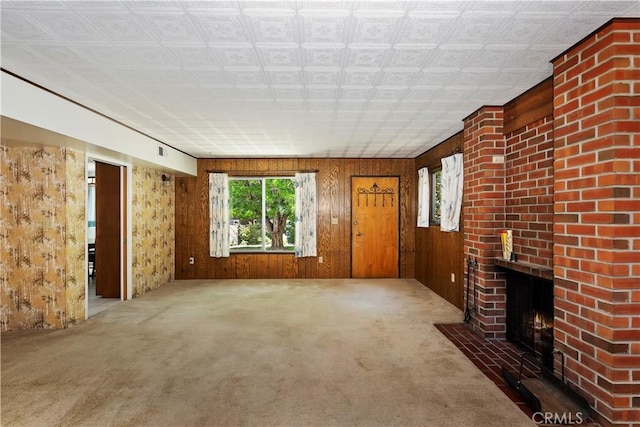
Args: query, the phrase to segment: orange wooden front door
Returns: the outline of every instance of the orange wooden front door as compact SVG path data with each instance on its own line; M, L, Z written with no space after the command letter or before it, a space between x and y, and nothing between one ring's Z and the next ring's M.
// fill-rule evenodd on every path
M399 177L377 177L352 177L351 191L352 195L352 261L351 265L352 277L357 278L396 278L399 274Z

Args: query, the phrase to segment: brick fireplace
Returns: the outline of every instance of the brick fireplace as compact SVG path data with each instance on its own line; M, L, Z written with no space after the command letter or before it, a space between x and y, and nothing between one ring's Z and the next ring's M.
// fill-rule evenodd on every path
M504 106L484 106L464 120L464 254L478 261L477 280L477 311L469 326L484 338L506 339L507 271L552 280L554 290L554 348L566 356L566 377L570 386L589 401L597 421L604 425L637 425L640 421L640 47L640 19L614 19L553 60L553 77ZM499 234L502 229L512 229L517 262L498 261L501 254ZM556 375L560 368L556 360Z

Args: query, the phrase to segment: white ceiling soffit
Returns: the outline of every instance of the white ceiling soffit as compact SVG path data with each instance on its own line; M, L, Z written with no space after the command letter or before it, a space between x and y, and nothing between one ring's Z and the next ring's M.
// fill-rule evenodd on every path
M196 157L415 157L462 129L462 119L484 105L502 105L551 75L550 60L614 17L640 16L639 1L438 1L129 1L1 1L2 68L108 116Z

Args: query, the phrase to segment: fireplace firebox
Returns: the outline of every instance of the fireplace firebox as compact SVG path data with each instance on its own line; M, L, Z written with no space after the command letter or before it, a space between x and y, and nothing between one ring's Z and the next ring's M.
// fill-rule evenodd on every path
M506 276L507 307L506 312L506 331L507 339L526 350L534 354L543 363L541 364L552 373L554 368L553 337L554 302L553 282L548 280L514 271L507 271Z

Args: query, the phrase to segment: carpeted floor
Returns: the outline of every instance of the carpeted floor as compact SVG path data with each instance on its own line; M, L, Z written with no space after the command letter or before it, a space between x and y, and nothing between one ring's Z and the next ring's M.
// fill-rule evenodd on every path
M244 426L517 426L536 425L506 395L434 327L434 323L460 323L463 313L414 280L349 280L175 281L134 300L119 304L70 329L54 331L13 331L2 334L2 426Z

